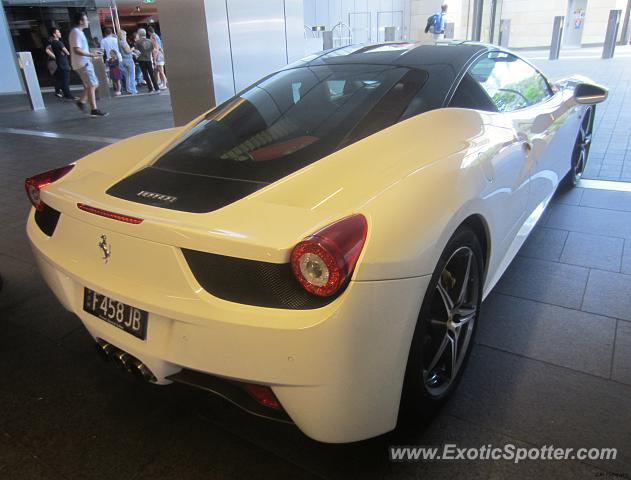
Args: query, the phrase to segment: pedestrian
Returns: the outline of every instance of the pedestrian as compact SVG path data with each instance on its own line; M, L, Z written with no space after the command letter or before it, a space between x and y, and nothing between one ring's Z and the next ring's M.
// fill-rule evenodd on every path
M114 85L116 91L115 92L116 96L121 94L121 73L120 62L118 58L117 53L113 48L107 61L108 67L109 67L110 77Z
M153 62L153 45L146 35L146 31L143 27L138 30L138 39L135 43L135 48L139 51L138 62L149 91L150 92L159 92L158 84L155 75L152 62Z
M435 41L443 40L445 35L445 28L448 5L445 3L441 5L441 10L428 18L427 24L425 29L425 33L431 32L434 40Z
M127 41L127 33L123 30L119 30L119 50L122 57L122 61L121 63L125 87L126 91L130 94L137 94L135 72L135 67L132 50Z
M152 34L151 39L153 46L153 57L155 65L155 75L159 85L159 88L162 90L167 88L167 78L165 72L165 60L163 51L160 45L157 40L157 34Z
M110 27L106 27L104 31L105 36L103 38L100 43L100 47L105 53L106 59L106 63L108 63L112 55L114 55L120 64L122 61L122 56L119 50L119 42L118 38ZM121 95L121 84L120 79L116 82L112 79L115 91L115 95Z
M50 75L55 79L55 75L57 67L56 59L50 47L54 39L52 35L49 37L45 48L45 52L48 57L46 65ZM57 96L57 89L55 89L55 93Z
M70 53L61 40L61 31L57 28L53 28L51 32L51 41L46 49L46 53L54 58L57 66L55 73L55 95L60 98L79 100L72 95L69 89L70 73L70 62L69 64Z
M131 40L129 44L132 52L132 58L134 62L135 75L136 83L136 88L146 85L143 77L142 72L138 63L138 58L140 54L139 50L136 49L135 46L139 39L138 33L134 32L131 37Z
M161 49L163 48L163 44L161 39L159 35L155 32L155 29L151 26L147 27L147 31L149 35L151 40L153 40L155 36L155 39Z
M81 111L85 112L86 108L86 102L88 102L91 108L90 115L94 117L103 117L109 114L97 109L95 94L96 89L99 85L91 59L100 57L104 54L98 51L90 52L87 38L84 33L84 29L88 28L89 24L88 18L85 12L77 12L74 17L74 27L70 33L69 39L71 55L71 64L72 68L78 75L83 83L84 89L79 99L76 104Z

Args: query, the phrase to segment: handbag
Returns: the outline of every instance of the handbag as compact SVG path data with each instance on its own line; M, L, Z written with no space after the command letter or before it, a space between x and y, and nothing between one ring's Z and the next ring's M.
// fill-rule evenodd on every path
M56 61L51 59L47 61L47 68L51 76L54 76L56 72L58 67Z

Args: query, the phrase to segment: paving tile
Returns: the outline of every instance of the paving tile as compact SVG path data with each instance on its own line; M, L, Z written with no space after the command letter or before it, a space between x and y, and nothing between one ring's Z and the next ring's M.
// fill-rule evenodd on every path
M622 321L618 321L615 346L615 352L613 361L612 378L617 381L631 385L631 323Z
M598 270L591 270L585 294L582 310L585 311L613 317L631 321L631 275L609 272Z
M569 205L579 205L583 194L585 189L581 188L560 188L557 192L553 198L552 202L557 203Z
M0 386L0 410L13 412L2 428L22 444L36 452L39 458L67 478L101 479L133 477L142 466L153 459L161 444L157 439L165 424L160 419L162 403L150 390L150 385L136 384L112 366L96 361L95 355L79 357L40 337L31 336L23 351L17 349L2 357L0 361L5 379Z
M601 180L610 181L619 181L621 176L620 173L601 172L600 174L599 172L597 179Z
M236 407L215 399L210 399L201 392L186 391L182 390L178 392L178 400L185 395L187 408L194 415L198 422L208 425L208 428L219 428L260 448L318 475L324 478L381 478L387 466L387 445L402 443L402 439L392 439L398 433L388 434L365 441L352 444L330 445L316 442L306 437L295 427L252 417ZM410 433L406 433L407 442L415 443L424 432L415 429ZM400 474L402 469L396 469Z
M631 192L626 192L592 189L586 189L580 201L581 206L607 209L612 210L618 210L631 212Z
M625 240L625 244L624 249L621 269L621 273L623 273L631 275L631 240Z
M0 292L0 312L10 307L26 301L34 294L43 293L46 288L36 267L29 254L24 260L19 260L15 258L4 255L0 252L0 273L3 279L3 288Z
M444 409L445 413L533 445L551 445L575 448L618 448L617 460L583 462L610 472L631 472L631 451L628 447L631 418L631 387L602 378L499 351L477 344L472 352L468 368L458 389Z
M631 212L622 212L588 207L564 205L550 205L550 215L547 220L545 226L572 231L588 233L592 233L596 232L603 235L627 238L631 239Z
M514 461L504 459L495 461L483 460L433 461L417 462L418 470L415 476L401 476L401 463L391 463L383 478L388 479L414 478L419 479L443 479L450 480L456 478L479 479L494 479L509 478L528 479L552 478L565 479L590 478L605 473L598 468L575 461L529 461L515 463ZM444 445L456 445L460 448L478 449L485 445L494 448L504 448L509 445L528 449L540 446L528 444L512 438L504 436L498 432L470 422L465 419L458 418L447 415L440 415L412 445L421 445L442 449ZM409 468L411 464L402 464Z
M4 432L0 432L0 479L5 480L48 479L52 480L63 479L60 475L43 462L26 448L18 443L14 438Z
M9 320L16 324L37 332L53 340L60 340L77 328L82 325L79 319L72 313L65 309L48 289L47 287L42 285L44 291L40 293L32 292L25 301L4 310L4 316Z
M524 257L516 257L495 288L497 292L566 307L571 308L580 308L588 273L586 268Z
M568 231L537 226L533 230L525 243L519 251L519 255L527 257L537 258L545 260L549 260L558 261L560 257L566 240L568 235Z
M499 294L491 294L484 302L476 339L479 343L542 361L608 378L610 374L616 321L610 318Z
M281 458L266 450L217 428L209 428L208 423L202 422L193 425L185 419L171 425L166 433L160 436L161 448L155 459L134 478L144 479L203 480L211 478L242 479L246 478L303 479L317 479L321 477ZM171 448L174 442L180 443L179 448Z
M576 265L595 268L617 272L619 272L621 264L624 244L624 239L576 232L570 232L564 247L560 260L561 262Z

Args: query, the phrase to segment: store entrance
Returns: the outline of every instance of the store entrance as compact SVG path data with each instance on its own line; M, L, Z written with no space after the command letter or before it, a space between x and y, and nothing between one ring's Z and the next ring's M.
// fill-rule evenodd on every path
M33 0L32 2L11 0L2 0L15 51L29 51L32 55L40 86L44 88L54 86L54 78L49 69L48 59L45 49L49 42L50 32L53 27L59 28L62 34L62 41L69 48L68 37L69 33L72 28L72 19L76 11L86 11L90 20L90 28L85 31L87 39L93 47L98 47L102 35L94 0L60 1L43 1ZM80 85L81 81L75 73L71 71L71 85Z

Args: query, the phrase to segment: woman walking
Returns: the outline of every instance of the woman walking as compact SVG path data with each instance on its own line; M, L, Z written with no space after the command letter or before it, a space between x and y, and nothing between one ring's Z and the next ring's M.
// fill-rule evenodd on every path
M131 48L127 41L127 33L123 30L119 30L118 34L119 36L119 48L122 58L122 63L121 68L125 82L125 88L129 94L137 94L135 72L135 66Z
M155 66L155 70L156 78L158 82L160 90L163 90L167 88L167 78L165 72L165 62L164 53L157 36L154 32L151 36L151 39L153 47L153 57Z

